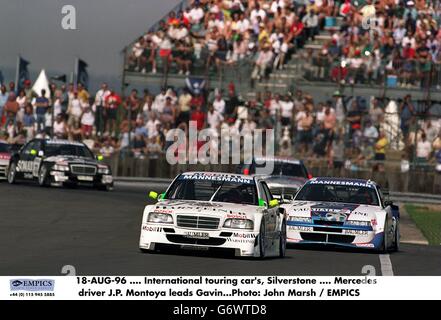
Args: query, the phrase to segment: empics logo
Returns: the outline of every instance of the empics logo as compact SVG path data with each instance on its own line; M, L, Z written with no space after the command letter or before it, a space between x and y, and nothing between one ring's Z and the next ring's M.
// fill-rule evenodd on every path
M26 291L54 291L54 288L55 280L45 279L13 279L15 280L10 280L10 290L13 291L21 291L19 290Z

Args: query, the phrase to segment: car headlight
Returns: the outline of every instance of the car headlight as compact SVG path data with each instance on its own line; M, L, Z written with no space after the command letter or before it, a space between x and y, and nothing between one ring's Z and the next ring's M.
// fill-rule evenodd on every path
M371 222L369 221L361 221L353 220L351 221L346 221L345 225L360 226L370 226L371 224Z
M173 219L171 215L169 214L162 213L150 212L148 216L147 222L158 223L166 223L170 224L173 223Z
M305 222L311 222L311 218L305 217L289 216L288 220L290 221Z
M109 167L105 166L99 166L98 169L98 173L101 174L107 175L110 174L110 170Z
M227 219L224 224L224 227L228 228L243 229L252 229L254 228L254 224L252 220L244 219Z
M53 166L53 170L60 171L69 171L69 166L66 164L56 164Z

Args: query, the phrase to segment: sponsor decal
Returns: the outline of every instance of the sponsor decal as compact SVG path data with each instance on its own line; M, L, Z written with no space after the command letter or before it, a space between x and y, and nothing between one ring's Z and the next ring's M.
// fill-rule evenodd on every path
M209 233L203 232L184 232L184 237L194 239L208 239L210 238Z
M173 210L163 209L156 209L152 212L159 213L168 214L172 214L173 212Z
M245 213L234 213L232 214L227 214L226 218L235 219L247 219L247 217Z
M142 228L143 231L154 232L162 232L162 227L158 227L148 226L144 225Z
M307 183L311 184L315 184L332 185L351 186L356 186L363 187L374 188L374 185L372 183L355 181L347 180L311 180Z
M343 234L350 235L366 236L368 235L368 231L364 230L359 230L345 229Z
M349 216L359 205L357 204L330 203L321 203L316 205L311 206L311 216L314 218L323 220L343 222L346 221Z
M244 243L253 244L255 241L255 239L239 239L231 238L227 238L227 242L240 243Z
M312 227L298 226L288 226L288 230L295 231L301 231L306 232L313 231L313 228Z
M204 180L208 181L229 182L247 184L254 184L254 182L252 178L246 178L241 176L229 175L224 175L205 173L197 173L195 174L184 174L182 175L177 179L182 180Z
M54 291L55 280L47 279L12 279L14 280L10 280L10 290L13 291Z
M253 234L239 233L233 233L232 237L248 239L252 239L256 238L257 235Z

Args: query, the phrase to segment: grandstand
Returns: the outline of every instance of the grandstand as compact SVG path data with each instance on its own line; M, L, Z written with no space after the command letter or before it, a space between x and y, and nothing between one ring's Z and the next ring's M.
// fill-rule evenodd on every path
M130 58L133 54L133 48L139 44L137 39L127 46L123 79L125 85L132 86L148 86L158 88L162 86L184 87L187 76L181 72L176 57L180 55L180 42L174 39L170 28L180 31L178 24L190 13L196 3L200 3L199 7L204 11L204 17L199 24L191 23L184 24L190 43L191 76L205 79L209 89L218 88L227 89L231 82L242 96L252 98L259 92L271 91L280 93L293 92L298 89L313 93L318 102L328 100L337 89L345 96L374 96L382 98L398 99L409 93L423 104L432 103L441 100L440 82L441 73L439 56L427 67L415 57L410 63L403 52L396 57L381 51L387 51L387 44L375 49L375 41L389 30L382 18L397 8L392 8L388 11L383 6L385 1L377 1L374 8L383 25L379 32L364 29L359 17L368 9L370 1L359 1L358 8L351 4L349 8L333 6L333 1L308 1L306 7L304 1L191 1L182 1L168 14L156 23L143 36L145 40L154 39L160 32L172 36L170 65L166 64L158 41L153 55L157 72L153 74L139 66L135 66ZM281 13L282 19L292 15L301 17L314 10L319 21L314 39L305 36L306 19L302 36L290 41L287 51L274 23L277 19L278 5L283 7ZM260 8L255 15L259 18L259 10L265 18L257 22L259 30L249 35L248 46L243 56L238 59L235 55L236 39L245 34L235 27L235 13L243 10L247 15L244 20L249 20L248 24L253 24L251 16L255 9L251 9L255 3L260 3ZM260 39L267 33L274 57L272 61L280 59L281 53L286 52L284 68L269 66L265 78L258 81L250 81L259 50L265 43ZM210 39L206 40L210 28L217 29L219 34L228 36L227 47L222 53L218 47L216 52L210 52ZM412 15L415 5L412 1L400 1L398 6ZM219 66L214 63L207 67L207 62L213 54L221 56ZM362 39L356 43L352 38L355 33L367 35L368 40ZM430 0L425 7L428 14L437 9ZM150 56L146 65L151 65ZM358 18L359 26L354 26ZM292 3L294 8L287 9ZM170 16L179 17L174 20ZM350 52L345 52L345 46Z

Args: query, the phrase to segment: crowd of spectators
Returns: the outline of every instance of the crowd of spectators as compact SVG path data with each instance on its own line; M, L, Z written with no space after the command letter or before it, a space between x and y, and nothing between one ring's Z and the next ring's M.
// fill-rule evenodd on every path
M417 108L409 95L398 101L385 101L376 98L344 97L337 91L329 101L315 101L313 96L300 90L282 95L269 92L258 93L255 99L244 100L237 94L233 82L228 87L227 92L215 90L206 94L201 91L192 92L190 88L163 88L159 94L153 94L146 89L141 93L134 88L125 99L105 84L93 95L81 86L51 84L50 92L43 91L38 95L32 92L29 81L17 95L13 82L8 87L2 85L0 89L1 138L13 143L21 144L35 137L51 137L82 141L96 152L108 157L116 153L124 155L131 154L138 158L157 158L164 154L171 142L166 140L167 132L177 127L188 132L189 121L195 121L198 130L207 128L218 135L225 129L242 134L251 133L256 129L274 129L276 133L276 149L278 155L290 157L324 159L330 167L344 167L355 170L371 161L381 164L386 158L387 150L392 142L395 148L406 146L405 160L414 159L423 164L441 160L441 119L422 119L417 116ZM394 130L387 118L386 109L391 102L396 104L395 116L398 122Z
M191 74L199 61L206 67L218 67L231 65L248 58L254 66L251 79L262 79L273 69L283 67L293 52L302 47L309 39L313 40L321 29L331 36L320 50L309 49L296 58L303 66L309 62L315 69L311 77L348 83L372 83L403 87L424 86L440 87L441 73L441 6L438 1L420 0L361 0L357 1L309 0L193 0L181 11L170 13L168 17L160 22L158 28L139 38L128 54L127 69L136 71L156 73L158 61L167 72L173 63L180 74Z
M311 1L310 9L319 12L319 17L329 22L328 30L330 35L330 40L324 43L322 49L309 57L316 66L320 67L314 76L352 83L369 83L386 84L390 86L409 87L420 86L426 88L430 86L440 88L441 72L441 9L439 1L417 0L388 0L332 1ZM336 22L332 18L341 19L338 29L331 26Z
M127 68L135 71L156 73L158 69L156 65L160 62L164 71L169 70L171 64L176 65L179 74L191 75L197 63L202 61L203 67L212 67L218 69L223 66L233 65L245 59L250 59L256 65L252 74L252 79L259 79L267 75L269 70L283 67L292 52L303 45L308 38L313 38L318 32L319 20L317 14L310 9L307 15L307 6L293 1L283 0L266 1L258 0L193 0L182 10L177 12L171 11L167 18L160 22L157 29L149 32L139 38L131 48L128 55Z

